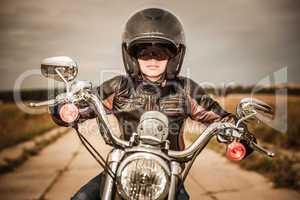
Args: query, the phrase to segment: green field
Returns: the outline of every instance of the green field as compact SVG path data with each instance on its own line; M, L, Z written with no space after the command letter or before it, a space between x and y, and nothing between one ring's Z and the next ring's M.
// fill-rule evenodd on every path
M47 110L42 114L29 114L22 111L13 103L4 103L0 105L0 151L2 149L32 138L43 133L48 130L56 126L54 122L52 121L50 116L47 112Z

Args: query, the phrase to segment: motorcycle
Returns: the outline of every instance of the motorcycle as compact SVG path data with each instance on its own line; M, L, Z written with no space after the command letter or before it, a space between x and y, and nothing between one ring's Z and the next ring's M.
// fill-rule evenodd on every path
M118 196L124 199L132 200L139 199L152 200L165 199L172 200L176 199L177 192L184 182L195 160L212 138L216 136L218 141L227 145L227 150L226 155L229 159L238 161L244 159L246 152L246 147L239 141L244 140L253 149L272 158L275 154L256 143L255 138L249 136L242 123L257 119L257 114L264 114L271 115L273 111L271 107L260 100L248 98L242 99L238 105L236 111L236 116L239 118L236 124L225 122L215 122L209 125L193 144L181 151L170 150L168 138L168 118L162 113L158 111L149 111L144 113L141 117L136 133L132 133L130 140L126 141L118 137L113 133L100 98L96 94L92 92L92 83L85 81L76 81L75 79L78 73L78 65L70 57L51 57L43 60L41 66L41 72L43 76L65 82L67 92L57 95L55 99L37 103L31 103L31 107L46 106L50 106L59 103L63 104L59 112L61 119L72 126L76 131L82 144L86 147L89 152L103 168L105 172L104 188L101 199L106 200L116 199ZM106 144L114 147L108 155L106 160L101 155L91 144L78 129L79 105L86 104L94 111L101 134Z

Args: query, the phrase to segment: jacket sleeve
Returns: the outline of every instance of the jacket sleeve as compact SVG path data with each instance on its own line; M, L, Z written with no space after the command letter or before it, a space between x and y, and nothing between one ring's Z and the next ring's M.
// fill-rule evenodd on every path
M191 79L187 79L188 97L189 110L189 114L192 119L203 123L207 125L211 123L219 121L224 122L236 123L237 121L237 117L233 114L226 111L221 107L219 103L207 95L203 89L196 83L192 80ZM253 150L249 145L246 140L241 140L240 142L245 145L246 151L246 157L251 154ZM247 126L243 123L242 125L246 131L248 137L251 137L256 143L256 140L254 136L250 133L249 132Z
M224 110L217 101L216 101L208 95L205 92L202 87L200 87L197 83L190 79L186 79L186 83L188 103L189 116L194 120L201 122L205 124L209 124L218 121L229 122L233 122L236 120L235 119L234 115Z
M117 76L104 82L99 86L94 88L93 91L101 99L103 104L106 111L106 113L110 113L112 111L113 105L113 100L115 93L117 90L122 80L122 76ZM79 108L80 117L78 118L79 122L82 122L88 119L91 119L96 117L96 116L93 110L86 104L82 104ZM55 104L54 106L50 106L49 109L51 115L54 122L59 125L62 126L68 126L70 125L64 122L63 122L59 115L59 113L60 107L64 104Z

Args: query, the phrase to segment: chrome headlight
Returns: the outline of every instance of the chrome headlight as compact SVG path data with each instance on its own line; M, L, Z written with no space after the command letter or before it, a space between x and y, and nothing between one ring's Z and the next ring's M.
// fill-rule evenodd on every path
M121 185L118 185L118 190L122 196L126 199L131 199L152 200L163 199L166 195L168 191L170 180L170 170L166 162L159 157L152 154L146 153L134 153L123 160L120 165L118 169L117 175L118 181Z

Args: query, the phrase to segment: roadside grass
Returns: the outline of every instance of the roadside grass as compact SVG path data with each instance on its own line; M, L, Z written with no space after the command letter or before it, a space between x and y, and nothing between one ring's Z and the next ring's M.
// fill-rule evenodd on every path
M300 121L299 117L300 109L300 96L289 96L287 100L287 130L283 133L264 124L249 123L248 125L250 132L254 134L262 145L275 151L276 155L274 158L269 158L259 153L255 152L245 159L239 162L232 162L240 165L244 169L255 171L269 178L273 182L275 187L285 187L295 189L300 191ZM249 97L249 95L229 95L229 96L218 100L227 111L235 112L235 107L242 98ZM208 145L209 148L225 156L226 147L222 144L219 144L214 138ZM256 95L255 98L265 101L274 108L276 101L275 96L269 95ZM192 129L188 130L186 139L193 141L197 139L198 134ZM282 101L282 99L277 99L277 101ZM195 128L195 124L191 126Z
M5 148L19 143L30 139L34 137L42 134L48 130L56 126L49 115L46 110L44 114L29 114L22 111L13 103L4 103L0 105L0 150Z

